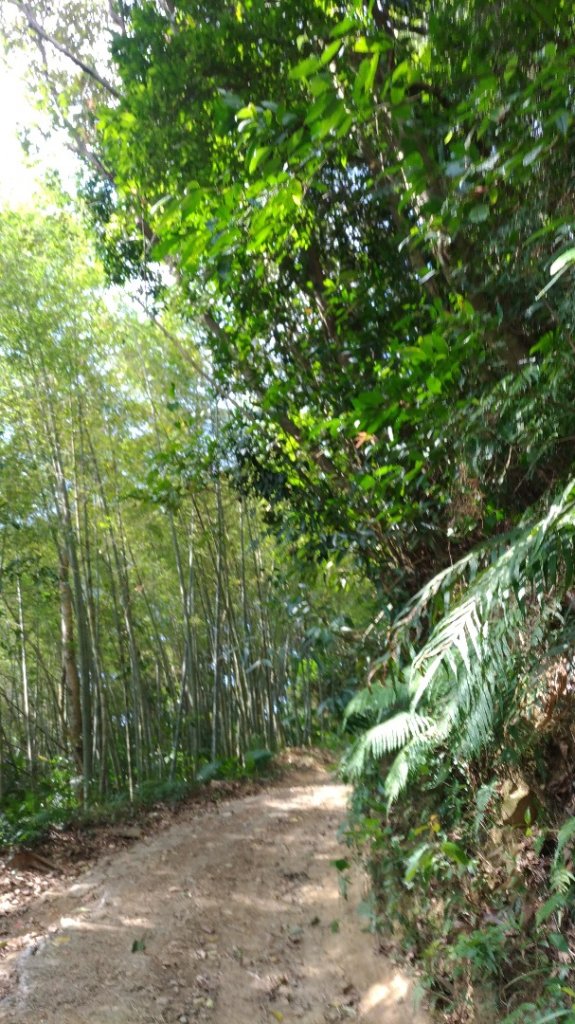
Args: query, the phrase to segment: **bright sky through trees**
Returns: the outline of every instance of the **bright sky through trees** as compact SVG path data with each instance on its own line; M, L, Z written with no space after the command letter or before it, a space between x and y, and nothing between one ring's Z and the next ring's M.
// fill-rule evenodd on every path
M5 205L21 205L29 201L37 185L46 175L49 170L59 170L67 187L71 187L74 179L74 159L64 145L62 138L55 133L48 139L36 139L37 132L31 131L35 142L28 157L25 153L19 137L24 130L42 126L42 115L34 109L26 90L22 57L15 54L0 60L0 130L1 148L0 171L0 204ZM41 141L40 151L36 152L37 146Z
M25 95L24 87L17 72L4 63L0 67L0 136L2 140L2 158L0 162L0 198L3 203L10 202L20 203L26 199L34 175L32 169L26 165L25 158L17 136L18 126L30 120L31 111Z

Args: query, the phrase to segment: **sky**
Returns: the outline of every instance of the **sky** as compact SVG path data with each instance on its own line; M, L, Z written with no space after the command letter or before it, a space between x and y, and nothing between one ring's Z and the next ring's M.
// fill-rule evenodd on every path
M0 54L0 204L4 206L27 205L36 187L49 169L58 169L66 180L73 179L73 159L65 148L62 140L55 137L42 143L41 155L31 160L27 159L18 140L18 130L38 124L40 117L27 94L23 78L24 69L21 55L12 55L8 64L6 57Z
M25 98L23 85L17 72L9 68L3 61L0 65L0 198L3 204L24 202L32 184L33 174L24 167L23 156L17 137L18 124L28 122L31 118L31 112Z

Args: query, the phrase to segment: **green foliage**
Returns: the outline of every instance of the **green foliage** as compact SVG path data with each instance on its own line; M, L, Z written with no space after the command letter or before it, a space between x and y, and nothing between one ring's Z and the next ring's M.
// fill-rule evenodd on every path
M550 996L545 1005L538 1006L532 1003L524 1003L516 1009L513 1013L508 1015L503 1019L502 1024L550 1024L554 1021L560 1020L568 1024L575 1024L575 1013L566 1008L550 1009L548 1007L557 1001ZM565 989L565 994L569 995L569 990ZM561 999L560 993L557 998Z
M396 799L411 773L424 764L432 750L448 743L453 757L475 758L486 744L493 742L497 729L529 679L549 632L556 635L564 623L560 604L572 584L575 562L575 486L571 482L540 520L524 524L481 549L477 549L427 584L398 617L390 638L393 673L404 652L411 656L413 639L425 622L431 625L428 638L408 664L406 685L410 710L401 710L361 736L345 763L352 777L363 773L367 756L378 758L394 749L403 748L389 771L386 790L390 799ZM347 713L358 707L375 714L381 707L382 686L354 699ZM388 665L390 654L380 660L384 669Z
M478 826L470 779L457 772L448 774L437 767L408 788L407 796L388 809L380 774L373 770L356 783L347 832L349 845L366 858L377 898L371 919L372 928L419 960L430 1001L439 1014L459 1013L464 1021L479 1009L495 1021L540 1020L551 1009L566 1016L571 1012L573 993L569 987L570 966L565 957L575 926L570 895L553 893L552 866L558 856L553 831L533 829L525 834L510 826L498 826L500 798L490 785L491 796Z
M572 993L559 985L564 973L560 958L566 954L573 929L573 880L571 850L575 827L571 817L558 830L552 859L533 869L532 881L513 873L514 858L494 890L489 874L490 857L483 855L499 794L493 780L478 786L474 812L452 800L457 790L453 774L462 769L481 781L495 772L500 778L519 764L541 788L554 785L544 762L553 729L561 729L561 712L546 692L549 678L540 660L564 657L571 644L570 597L574 560L574 485L570 483L537 520L531 515L511 532L498 536L431 580L400 614L388 635L388 650L372 667L372 674L383 673L385 681L357 693L347 710L350 715L359 709L366 720L383 720L361 734L343 762L367 804L352 834L354 843L367 844L383 915L390 914L418 950L439 994L445 971L475 989L479 1003L488 977L502 1007L509 1006L504 979L529 965L535 999L504 1020L570 1019ZM407 832L401 822L422 786L429 792L430 818ZM384 828L373 815L373 789L389 815L389 802L397 801L396 825ZM449 892L445 859L460 866L459 891ZM525 936L518 907L534 919L533 933ZM414 891L414 907L407 907L400 894L402 884ZM532 857L535 864L547 841L544 833ZM403 748L392 763L388 755L403 739ZM454 831L445 833L439 818L452 821ZM434 921L436 899L442 907L442 922ZM561 813L548 794L547 813ZM431 922L425 937L421 935L421 917ZM541 709L550 702L557 724ZM567 683L566 706L570 708L571 683ZM525 844L532 832L528 814ZM427 727L417 729L424 711ZM536 899L535 909L528 910L528 898ZM450 803L441 810L443 793ZM456 1005L464 992L449 999ZM494 921L485 927L485 915Z
M296 12L255 2L239 14L222 4L217 21L206 21L194 7L176 5L173 23L150 4L133 4L128 34L116 40L114 51L122 84L122 103L101 113L103 148L114 169L119 206L128 212L134 178L145 196L158 242L155 255L174 259L208 326L220 384L249 398L233 421L241 484L258 489L268 503L270 520L289 537L306 538L307 549L326 554L330 545L353 548L375 574L387 571L386 593L415 580L411 562L435 559L464 453L455 438L465 436L470 406L477 401L479 421L494 390L526 361L530 347L550 332L557 347L556 325L529 289L536 272L505 257L509 246L532 253L550 237L561 239L566 226L549 179L549 154L563 148L572 113L560 107L562 78L570 58L554 39L569 23L563 9L552 25L524 16L516 4L494 14L478 2L461 8L446 3L427 23L423 8L390 27L378 14L351 3L342 11L307 3ZM510 509L509 476L526 464L525 440L519 436L513 460L470 514L453 517L452 534L465 542L485 504L494 523ZM539 188L538 204L518 210L518 197L528 187ZM384 146L378 120L384 108L387 126ZM499 446L504 466L511 445ZM213 289L206 309L205 277ZM544 225L535 223L542 203ZM338 359L344 372L332 373Z
M200 767L196 774L196 781L203 783L207 783L216 779L220 779L234 774L237 769L237 762L233 761L228 762L227 764L219 760L207 762Z
M244 757L244 766L248 775L256 775L268 771L273 760L273 753L266 749L253 749L245 752Z
M93 158L84 186L110 277L146 279L149 301L166 301L166 291L151 283L149 263L167 261L177 273L170 312L208 352L216 389L229 414L214 446L180 409L187 396L170 397L171 411L193 440L169 426L163 451L148 461L148 488L157 511L182 515L190 490L226 477L242 496L257 495L266 526L282 539L281 558L300 567L318 562L337 574L342 592L352 563L377 589L379 608L370 626L353 605L318 599L318 578L287 588L277 606L286 634L245 653L234 645L242 686L259 672L261 695L280 664L285 685L254 722L242 721L243 750L262 734L278 708L284 734L315 739L350 695L344 726L355 738L344 765L356 788L352 833L369 860L375 891L399 938L427 964L445 1003L457 1013L488 978L497 1017L520 1012L504 976L531 979L524 1020L569 1019L572 1012L559 928L572 928L571 826L563 821L572 793L574 500L572 411L575 399L572 206L573 152L573 3L380 2L214 3L208 14L201 0L163 5L139 0L125 6L112 43L114 86L92 76L83 113L77 69L50 82ZM242 772L234 734L221 750L204 742L213 711L207 700L190 710L182 687L186 730L196 736L195 762L205 774ZM531 798L514 831L495 818L503 785L521 778ZM176 706L168 678L160 685L163 723ZM124 713L128 740L138 741L135 711L115 707L116 723ZM227 645L238 624L229 611L242 586L231 587L226 608ZM174 614L169 601L156 623L160 637ZM77 44L84 55L94 27L90 19ZM164 756L184 769L180 742ZM17 635L4 638L8 657L18 653ZM252 599L261 616L272 589ZM56 347L52 369L69 372ZM24 503L18 520L27 527L31 506ZM123 436L128 476L132 438ZM227 664L227 693L238 669ZM170 643L172 661L186 644ZM139 624L150 613L137 602ZM525 894L537 891L533 914ZM556 832L555 853L543 852ZM253 626L241 633L249 648ZM204 519L220 510L208 503Z
M260 510L251 498L239 498L226 479L229 459L219 431L226 412L208 392L191 332L175 314L152 324L135 312L133 299L105 289L103 272L83 226L60 195L51 195L47 211L0 212L0 268L4 285L0 299L0 457L2 560L0 595L0 719L0 797L7 835L27 840L75 810L80 798L86 804L147 800L147 790L177 794L205 761L222 761L224 774L235 777L262 772L272 752L285 742L308 743L334 727L344 685L353 686L351 655L341 633L355 625L338 599L345 588L359 626L368 622L374 604L355 567L344 561L296 579L285 552L263 533Z
M195 777L196 781L200 783L207 783L214 780L239 779L264 774L270 769L273 761L273 752L264 748L247 750L244 754L242 759L231 757L224 760L221 759L204 763L198 770Z
M54 830L61 831L76 827L88 827L129 820L141 812L160 804L175 805L184 801L197 790L194 784L180 780L167 780L146 781L133 793L132 798L125 792L103 803L94 803L88 808L81 807L76 799L70 798L65 804L60 801L47 780L45 789L49 799L40 801L37 795L30 793L24 801L19 802L15 799L3 802L4 810L0 817L0 848L22 845L33 846L45 840Z
M509 963L508 953L510 934L509 926L493 925L482 930L477 930L458 938L453 947L452 953L455 962L461 961L469 963L472 973L479 978L491 975L501 975Z

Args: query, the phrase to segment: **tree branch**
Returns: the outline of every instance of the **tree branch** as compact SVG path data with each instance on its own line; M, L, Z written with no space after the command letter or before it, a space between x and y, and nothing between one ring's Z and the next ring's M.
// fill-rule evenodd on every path
M120 93L105 79L99 73L96 69L86 63L82 58L75 54L46 31L36 18L30 5L19 0L9 0L25 18L31 31L42 41L49 44L62 54L89 77L95 81L107 92L116 99L120 100Z

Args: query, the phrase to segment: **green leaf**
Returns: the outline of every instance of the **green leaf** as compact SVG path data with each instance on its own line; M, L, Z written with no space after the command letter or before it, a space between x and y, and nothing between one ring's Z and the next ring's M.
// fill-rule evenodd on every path
M256 169L269 154L271 151L271 146L261 146L255 148L251 156L248 166L248 173L253 174Z
M429 391L433 394L437 395L441 394L442 390L442 384L440 380L434 375L430 375L426 380L426 385Z
M354 85L354 96L358 101L362 94L369 95L373 89L379 61L380 57L379 53L375 53L369 58L365 58L360 64Z
M535 917L537 927L540 927L552 914L565 907L568 902L568 898L566 894L562 893L556 893L549 897L537 911Z
M379 53L375 53L372 57L369 63L369 68L365 82L365 90L366 94L371 93L374 87L377 70L379 65L380 55Z
M550 932L547 936L548 941L560 952L569 953L569 944L563 934L556 932Z
M470 209L468 216L471 222L477 224L485 222L489 218L490 212L490 207L486 204L478 204Z
M289 70L289 77L293 80L300 80L308 77L319 69L321 65L321 60L317 57L313 56L305 59Z
M338 872L342 872L348 870L350 866L350 862L348 860L341 858L343 859L338 859L331 862L333 867L335 867Z
M554 261L551 265L549 272L552 277L575 261L575 248L570 248L563 253L557 258Z
M446 840L441 845L441 850L448 858L464 867L468 867L471 864L471 860L462 847L458 844L452 841Z
M320 65L323 66L327 65L340 51L343 45L340 39L337 39L326 47L320 59Z
M368 474L363 476L360 480L360 485L361 489L366 491L371 489L375 486L376 482L375 478L371 475Z
M244 120L252 120L256 117L257 113L257 109L254 103L250 103L249 105L243 107L237 111L236 115L236 119L238 122Z
M201 205L204 198L204 191L198 186L182 199L180 207L183 218L184 217L197 211Z
M435 855L434 850L429 843L425 843L416 849L407 860L404 875L404 882L408 884L412 881L419 872L424 870L432 864Z
M334 38L339 38L349 33L349 32L357 27L356 23L351 17L346 17L333 28L330 33L330 36Z

